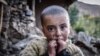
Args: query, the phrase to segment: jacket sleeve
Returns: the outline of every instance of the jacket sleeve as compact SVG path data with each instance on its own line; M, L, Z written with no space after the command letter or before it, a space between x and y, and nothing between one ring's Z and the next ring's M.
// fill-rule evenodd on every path
M84 56L84 55L80 48L76 46L76 52L72 54L74 55L72 56Z
M75 45L72 45L70 49L71 55L72 56L84 56L83 53L79 47Z

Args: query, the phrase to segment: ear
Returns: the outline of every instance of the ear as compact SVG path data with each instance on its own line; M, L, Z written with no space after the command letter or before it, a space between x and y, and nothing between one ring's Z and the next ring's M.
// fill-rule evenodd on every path
M70 35L72 28L70 24L70 20L69 22L69 32L68 32Z
M69 36L71 33L71 27L69 27L68 34Z
M44 29L42 27L42 31L44 34Z
M44 35L44 30L42 26L41 29Z

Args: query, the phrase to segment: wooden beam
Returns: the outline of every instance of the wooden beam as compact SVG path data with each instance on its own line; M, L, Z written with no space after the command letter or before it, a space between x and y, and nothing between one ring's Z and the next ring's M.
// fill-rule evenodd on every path
M3 4L1 4L1 11L0 22L0 33L2 29L3 17Z
M4 0L0 0L1 3L7 5L7 2Z

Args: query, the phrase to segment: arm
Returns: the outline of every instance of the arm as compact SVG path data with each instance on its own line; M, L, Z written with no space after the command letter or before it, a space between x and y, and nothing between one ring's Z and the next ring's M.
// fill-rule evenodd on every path
M76 46L76 50L77 48L76 53L73 54L73 56L84 56L83 53L80 48Z
M65 49L58 53L57 56L84 56L81 50L77 47L76 46L76 50L72 51L74 50L69 50L74 53L71 53L67 50Z
M71 56L84 56L83 53L79 47L73 44L71 44L73 45L69 47L70 49Z

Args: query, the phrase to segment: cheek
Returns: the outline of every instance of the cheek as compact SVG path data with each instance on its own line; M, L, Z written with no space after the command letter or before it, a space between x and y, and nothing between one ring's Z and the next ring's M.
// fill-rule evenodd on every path
M66 29L63 33L64 40L67 40L69 35L70 30Z
M54 33L55 32L49 32L46 30L45 29L44 34L47 38L48 39L53 39Z

